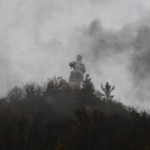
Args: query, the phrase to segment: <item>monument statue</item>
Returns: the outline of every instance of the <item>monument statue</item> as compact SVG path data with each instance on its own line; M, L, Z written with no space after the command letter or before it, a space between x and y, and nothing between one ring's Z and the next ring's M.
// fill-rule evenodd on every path
M84 64L82 62L82 57L83 56L79 55L77 56L77 60L70 63L69 66L70 66L72 70L70 74L69 81L70 86L74 89L80 89L82 80L84 79L84 74L86 70Z

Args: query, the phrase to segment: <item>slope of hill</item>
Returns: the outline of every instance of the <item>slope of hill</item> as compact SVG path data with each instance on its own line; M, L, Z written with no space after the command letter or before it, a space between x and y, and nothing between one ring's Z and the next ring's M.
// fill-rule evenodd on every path
M5 98L1 98L0 105L0 149L3 150L74 150L138 150L150 150L150 116L145 112L138 113L133 107L127 107L120 103L115 101L114 97L112 94L114 87L107 83L101 86L101 91L96 91L89 76L84 79L81 90L72 90L66 81L61 78L55 78L45 83L45 86L41 86L35 83L31 83L21 87L14 87L11 91L10 90Z

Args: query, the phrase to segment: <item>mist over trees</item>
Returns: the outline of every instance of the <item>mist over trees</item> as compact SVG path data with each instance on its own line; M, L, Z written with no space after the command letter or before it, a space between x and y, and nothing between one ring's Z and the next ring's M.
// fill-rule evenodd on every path
M96 90L89 75L87 74L82 84L82 88L77 90L72 90L67 81L66 81L61 77L56 77L47 81L43 86L36 83L29 83L21 87L15 87L9 91L6 97L1 98L0 105L0 149L3 150L72 150L143 150L150 150L150 115L145 112L139 112L131 107L127 107L116 101L113 92L116 88L109 83L101 84L100 89Z

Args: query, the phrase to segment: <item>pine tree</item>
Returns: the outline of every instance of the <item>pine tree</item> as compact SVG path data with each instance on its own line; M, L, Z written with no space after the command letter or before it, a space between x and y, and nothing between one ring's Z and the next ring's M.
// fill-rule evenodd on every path
M113 90L114 92L115 86L111 86L108 81L107 83L106 81L105 87L102 83L101 86L102 94L101 92L102 96L102 99L107 101L111 101L114 97L114 95L112 95Z
M82 83L82 90L85 95L94 95L95 89L90 77L89 74L86 74L85 78Z

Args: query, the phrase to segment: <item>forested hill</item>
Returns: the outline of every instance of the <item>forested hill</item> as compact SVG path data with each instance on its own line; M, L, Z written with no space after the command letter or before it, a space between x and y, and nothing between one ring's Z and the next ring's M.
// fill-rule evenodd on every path
M43 87L35 83L30 83L20 87L15 87L9 91L6 97L1 98L0 105L0 150L150 150L150 116L145 112L137 112L133 107L127 107L116 101L113 95L115 88L108 83L101 85L101 89L99 91L95 90L94 86L88 74L82 84L82 88L77 90L72 90L68 83L60 77L61 78L55 78L47 81Z

